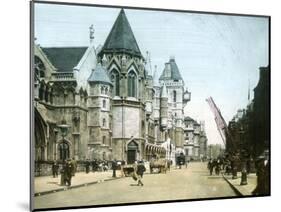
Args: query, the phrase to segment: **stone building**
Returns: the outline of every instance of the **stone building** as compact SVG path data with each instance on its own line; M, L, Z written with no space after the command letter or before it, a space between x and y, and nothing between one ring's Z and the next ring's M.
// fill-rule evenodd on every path
M139 48L130 25L122 8L103 46L97 48L94 43L93 27L90 28L90 45L86 47L42 47L36 43L34 47L34 97L35 135L34 144L35 158L36 162L41 162L53 160L60 160L71 157L81 160L89 159L122 160L132 163L136 160L141 159L149 160L153 155L170 158L177 151L183 151L184 137L184 119L183 110L191 95L184 87L184 82L181 76L174 57L168 61L159 79L156 66L152 71L149 53L144 57Z
M254 99L248 103L246 109L239 109L237 113L229 123L228 128L231 136L227 137L226 148L227 152L236 152L245 153L255 159L269 149L270 127L270 113L269 109L270 101L269 72L269 67L260 67L260 78L258 83L254 90Z
M185 135L184 150L185 155L187 160L202 160L207 158L207 138L205 130L205 125L203 121L199 123L187 115L184 119L184 126L185 124L184 131Z

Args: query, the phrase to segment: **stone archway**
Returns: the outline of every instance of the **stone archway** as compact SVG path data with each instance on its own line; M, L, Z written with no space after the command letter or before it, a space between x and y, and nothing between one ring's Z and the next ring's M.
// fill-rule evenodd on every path
M129 142L127 146L127 163L129 164L133 164L137 159L137 152L139 151L139 147L137 142L133 140Z
M35 137L34 136L35 140L34 146L35 150L35 161L42 161L46 160L46 138L45 134L47 125L36 108L34 110L34 116L35 118L34 123L34 127L35 133L34 131Z
M71 158L72 155L71 142L65 139L60 140L57 144L57 159L63 161L68 159Z

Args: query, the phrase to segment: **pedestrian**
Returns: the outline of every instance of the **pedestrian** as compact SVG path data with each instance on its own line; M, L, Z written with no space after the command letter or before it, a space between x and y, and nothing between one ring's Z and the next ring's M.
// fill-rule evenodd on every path
M215 165L214 163L215 169L216 176L217 175L221 174L220 173L220 161L218 161L220 160L216 161Z
M68 159L66 163L65 170L65 181L69 187L70 185L71 187L71 181L72 177L73 167L71 160L72 159Z
M95 160L95 158L92 162L91 160L92 172L95 172L95 162L96 164Z
M72 168L71 172L72 176L75 176L75 174L77 170L77 163L74 157L73 157L71 161L70 162L72 167L70 168Z
M143 174L146 170L145 166L144 165L143 161L139 161L136 167L136 171L138 183L137 185L139 186L139 185L143 186L144 185L141 179L143 178Z
M52 170L53 178L54 178L58 177L58 171L59 167L56 161L55 160L52 164Z
M85 162L86 174L90 173L89 172L89 170L90 164L89 160L88 158Z
M213 167L214 163L212 159L210 159L208 163L208 168L211 176L213 172L213 169L214 165Z
M117 164L117 162L115 158L112 163L112 167L113 173L112 177L115 178L116 178L116 174Z
M264 157L266 156L262 155L257 158L256 169L257 181L257 185L253 192L251 193L254 195L268 195L269 193L269 181L270 177L269 176L269 161Z

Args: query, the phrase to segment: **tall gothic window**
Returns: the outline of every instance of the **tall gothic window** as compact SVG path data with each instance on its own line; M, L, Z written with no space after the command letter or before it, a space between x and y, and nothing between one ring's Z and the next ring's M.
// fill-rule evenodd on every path
M130 71L128 75L128 96L131 97L137 97L137 90L136 88L137 84L136 86L137 82L137 78L136 74L132 71Z
M106 119L104 117L102 123L103 127L106 127Z
M102 102L103 108L106 108L106 100L103 100L103 104Z
M176 102L176 96L177 94L175 90L173 92L173 102Z
M102 143L104 146L106 143L106 136L103 136Z
M113 96L119 96L119 87L120 87L119 83L120 79L118 71L115 69L114 68L111 72L111 81L113 85Z

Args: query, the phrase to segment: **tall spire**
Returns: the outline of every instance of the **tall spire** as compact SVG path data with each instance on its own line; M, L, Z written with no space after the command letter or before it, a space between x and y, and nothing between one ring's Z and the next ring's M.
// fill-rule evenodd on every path
M155 86L160 87L159 82L159 78L157 70L157 65L155 65L155 69L153 75L153 86Z
M145 66L145 70L146 70L148 75L152 76L151 60L150 56L150 52L148 51L146 51L146 57Z
M124 52L134 54L132 55L142 56L136 40L130 25L128 21L125 13L123 9L122 8L103 46L102 52Z

